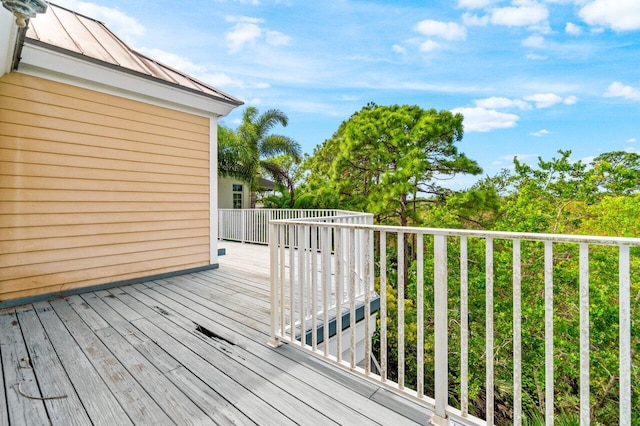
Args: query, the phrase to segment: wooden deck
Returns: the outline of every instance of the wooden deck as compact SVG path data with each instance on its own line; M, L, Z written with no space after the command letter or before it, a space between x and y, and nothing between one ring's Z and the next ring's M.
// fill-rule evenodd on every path
M138 424L163 425L252 424L269 425L382 424L386 425L427 424L430 414L427 410L387 390L287 345L274 349L266 345L269 331L268 272L267 247L221 242L228 253L220 258L220 269L37 303L0 312L0 388L0 425L117 425Z

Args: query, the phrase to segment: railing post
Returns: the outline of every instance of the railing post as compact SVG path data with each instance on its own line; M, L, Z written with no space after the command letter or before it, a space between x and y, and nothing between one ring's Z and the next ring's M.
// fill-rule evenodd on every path
M441 426L450 424L447 416L448 396L448 327L447 302L448 295L447 280L447 248L445 235L434 235L434 306L435 310L434 314L435 348L435 411L430 420L430 424Z
M268 343L270 346L275 348L283 344L277 336L279 312L279 298L278 288L280 279L279 269L279 262L285 260L278 257L277 225L273 224L269 225L270 239L269 247L270 249L270 319L271 337Z
M619 408L620 412L619 416L619 424L624 425L630 425L632 420L631 363L631 305L630 301L631 297L630 262L630 250L629 246L620 245L619 248L619 369L620 379Z
M241 213L241 242L244 243L246 242L246 210L242 208Z

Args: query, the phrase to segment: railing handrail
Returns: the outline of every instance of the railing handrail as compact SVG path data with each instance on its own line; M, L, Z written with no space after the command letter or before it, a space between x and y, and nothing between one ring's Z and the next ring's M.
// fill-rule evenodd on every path
M368 223L373 223L373 215L368 213L356 212L334 209L218 209L218 238L228 240L260 244L269 244L268 222L272 220L289 220L293 219L314 220L342 220L339 218L361 218Z
M482 238L503 239L516 239L528 241L540 241L538 242L550 241L560 243L582 243L602 245L611 245L640 246L640 238L580 235L540 233L511 232L507 231L469 230L446 228L409 227L384 225L362 224L336 223L326 223L320 222L321 217L310 219L311 218L290 219L276 219L269 221L278 224L303 225L338 228L368 229L377 231L394 232L400 232L422 234L452 236L461 236ZM324 217L324 219L331 219L336 217Z

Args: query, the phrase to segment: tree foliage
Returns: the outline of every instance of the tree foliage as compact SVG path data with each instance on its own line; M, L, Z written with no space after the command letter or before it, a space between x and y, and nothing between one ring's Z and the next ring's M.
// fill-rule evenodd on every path
M392 221L404 225L416 221L417 204L426 197L443 196L449 192L442 185L442 181L462 173L479 174L481 170L477 163L458 151L456 144L463 136L463 116L446 111L425 110L417 106L380 106L370 103L341 124L337 132L320 146L306 163L309 170L310 189L318 192L320 197L332 194L350 207L374 213L379 221Z
M251 183L252 190L257 189L257 177L261 173L279 183L287 172L281 168L282 161L273 159L282 155L287 155L297 162L301 157L301 149L298 142L287 136L269 133L277 125L288 126L288 116L278 109L269 109L260 114L256 107L247 107L243 113L242 120L237 130L232 130L223 126L218 126L218 159L219 173L223 176L231 176Z
M638 170L635 156L617 152L603 154L589 163L571 162L569 151L559 151L559 156L548 160L539 159L536 165L527 165L515 159L514 168L502 171L499 175L483 179L471 189L450 195L439 203L427 204L419 212L422 225L452 228L468 228L508 231L638 237L640 233L640 188L635 180ZM618 414L618 288L617 247L591 246L589 256L591 414L593 424L615 424ZM579 411L579 337L579 253L576 245L555 244L554 249L554 307L555 411L561 419L577 419ZM544 317L544 247L542 243L523 242L521 247L522 265L522 334L523 404L526 415L533 419L544 415ZM496 423L511 424L513 405L513 376L512 353L513 336L512 243L507 240L494 240L494 333L495 339ZM481 240L470 239L468 243L469 318L470 412L483 418L486 398L485 383L485 246ZM448 250L449 298L450 401L459 401L460 285L459 247L457 240L451 239ZM640 248L631 248L631 260L633 384L640 383L637 355L640 348ZM416 276L410 273L406 291L409 296L405 302L405 341L413 343L416 313ZM426 256L425 261L425 330L433 325L433 260ZM390 348L398 347L394 334L396 307L394 276L390 273L389 288ZM425 354L425 391L431 390L433 373L429 364L434 349L426 331ZM408 384L415 385L415 344L406 343ZM640 424L640 388L633 385L633 421ZM388 270L395 269L394 243L389 241ZM426 237L425 254L433 251L433 239ZM390 366L396 362L394 350L389 350ZM414 261L409 269L415 270Z

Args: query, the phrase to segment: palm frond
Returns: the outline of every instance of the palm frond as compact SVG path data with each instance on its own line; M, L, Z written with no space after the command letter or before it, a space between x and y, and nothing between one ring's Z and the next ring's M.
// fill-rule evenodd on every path
M298 162L301 158L301 148L298 142L288 136L278 135L270 135L264 138L259 148L260 155L263 157L271 157L284 154L291 156Z

